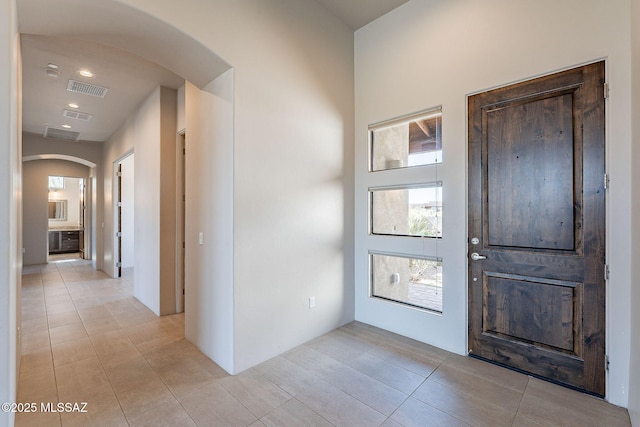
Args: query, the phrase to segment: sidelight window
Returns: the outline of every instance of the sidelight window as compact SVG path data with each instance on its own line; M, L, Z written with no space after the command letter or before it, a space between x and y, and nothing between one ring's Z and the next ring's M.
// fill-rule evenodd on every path
M442 111L440 107L417 115L389 121L370 127L371 151L371 158L370 171L378 171L408 167L442 163Z
M443 182L439 180L438 170L443 161L442 132L442 107L437 107L429 110L369 126L370 158L368 180L369 245L369 298L390 301L438 313L443 313L443 262L439 255L438 247L443 237Z
M397 302L441 313L442 309L442 259L414 256L405 256L375 253L371 252L370 256L371 276L371 296L374 297Z
M371 214L371 233L381 235L413 236L428 237L442 237L442 183L437 183L409 186L370 188Z

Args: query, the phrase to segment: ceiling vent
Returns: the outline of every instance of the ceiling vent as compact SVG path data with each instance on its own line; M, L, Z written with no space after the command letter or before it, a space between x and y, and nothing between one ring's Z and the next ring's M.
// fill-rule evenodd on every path
M88 121L92 119L93 115L92 114L75 111L65 109L63 112L63 116L67 118L70 118L84 121Z
M52 128L47 126L44 133L44 137L58 140L73 141L78 141L80 135L79 132L70 131L61 129Z
M109 88L99 86L74 80L69 80L67 90L71 92L80 93L96 97L104 98Z

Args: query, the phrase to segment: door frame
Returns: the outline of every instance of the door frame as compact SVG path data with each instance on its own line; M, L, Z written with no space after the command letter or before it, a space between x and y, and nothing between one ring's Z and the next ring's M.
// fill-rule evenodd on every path
M604 116L603 120L604 130L604 167L606 178L604 195L605 231L604 235L605 243L605 263L606 269L604 281L604 296L605 300L604 329L605 336L604 343L605 347L604 352L606 363L604 375L605 389L604 397L606 400L610 390L609 383L610 376L609 361L609 355L611 336L609 327L610 323L611 311L607 309L610 297L609 274L610 235L611 231L609 224L610 219L608 197L609 184L608 179L609 175L609 160L610 118L608 105L609 97L609 84L605 83L604 95ZM465 100L465 180L466 202L465 223L467 239L470 239L469 218L470 218L469 205L470 194L469 187L469 138L470 134L469 123L469 99L474 96L485 92L500 89L563 72L601 62L604 63L605 82L609 80L609 62L607 57L599 58L527 77L517 80L467 93ZM470 321L469 306L470 297L469 286L471 276L469 264L469 242L467 241L465 248L466 269L465 310L467 328L466 333L466 355L473 357L469 352ZM555 381L527 372L523 373L551 382ZM518 368L512 368L484 359L480 359L490 363L494 363L519 372ZM558 383L569 388L575 388L570 385ZM590 393L582 389L577 389L581 392Z
M121 196L121 192L118 184L119 176L119 168L122 162L129 157L134 154L133 149L128 151L122 156L113 162L112 180L113 214L113 264L112 277L118 278L121 277L121 269L118 265L121 259L120 237L118 235L118 231L121 227L118 202Z

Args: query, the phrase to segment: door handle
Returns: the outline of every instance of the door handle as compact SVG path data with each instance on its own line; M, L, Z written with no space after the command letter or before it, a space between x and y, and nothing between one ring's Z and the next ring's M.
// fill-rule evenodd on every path
M479 255L477 252L475 252L470 255L470 256L473 261L483 260L486 259L486 256Z

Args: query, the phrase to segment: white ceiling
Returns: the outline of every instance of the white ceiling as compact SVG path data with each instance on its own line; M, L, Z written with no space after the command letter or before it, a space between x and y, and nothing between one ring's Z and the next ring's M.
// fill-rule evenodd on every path
M64 124L72 127L67 130L80 133L80 140L93 141L105 141L115 132L153 89L159 85L176 89L184 83L184 79L159 65L133 53L139 45L148 48L144 31L150 32L160 37L151 21L147 27L131 31L139 39L108 41L112 46L97 43L86 35L90 33L80 28L77 36L72 32L64 36L48 36L28 34L31 27L48 29L47 25L55 26L54 21L67 18L26 12L39 6L41 1L48 2L52 0L19 0L19 15L22 38L23 96L23 131L42 134L47 126L58 129ZM316 0L346 24L354 31L408 1L404 0ZM217 73L226 66L214 54L206 63L201 52L197 48L195 54L202 63L205 75L201 76L187 70L187 74L194 83L203 85L210 81L206 72ZM69 78L109 88L104 99L67 91ZM67 104L72 102L77 103L80 107L77 111L92 114L93 118L89 122L62 117ZM48 77L45 71L49 63L57 64L60 76L56 78ZM83 78L76 73L81 68L88 68L97 75L91 79ZM86 17L86 24L96 28L102 23L97 15ZM174 55L162 63L173 64ZM62 3L72 3L77 0L55 0ZM165 45L169 45L172 41L167 39ZM185 37L179 33L173 37ZM179 65L171 69L181 70Z
M70 131L80 132L80 139L90 141L105 141L118 129L127 117L156 86L161 85L176 89L185 82L182 78L155 64L142 58L120 50L90 42L68 38L22 35L23 96L23 131L43 134L47 125L53 128L62 129L61 125L66 124L71 126ZM67 91L67 83L71 79L109 88L107 94L102 98ZM77 111L95 115L90 121L84 121L62 117L67 104L72 102L81 106ZM61 75L56 78L47 76L45 70L50 62L57 65ZM97 75L89 80L77 74L79 68L89 69Z

